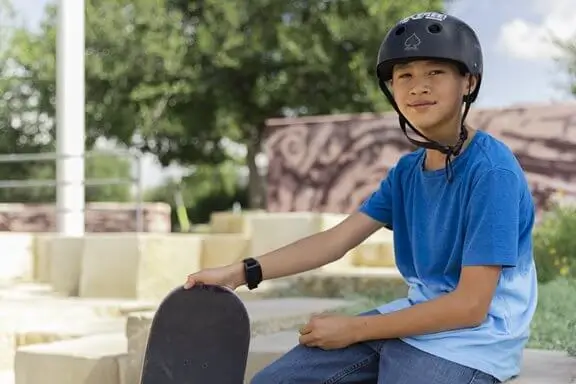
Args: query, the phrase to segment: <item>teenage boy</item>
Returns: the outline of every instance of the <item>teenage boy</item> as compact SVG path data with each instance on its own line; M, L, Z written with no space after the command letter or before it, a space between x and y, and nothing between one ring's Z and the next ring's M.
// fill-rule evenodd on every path
M402 384L486 384L504 381L518 374L531 320L537 304L537 284L531 237L535 214L532 197L521 167L508 147L487 133L470 128L464 122L470 106L478 96L483 70L482 50L475 32L463 21L443 13L427 12L407 17L394 26L383 41L378 54L377 75L381 89L398 114L400 126L410 141L421 148L403 156L359 209L337 226L258 257L224 267L204 270L188 276L186 287L199 283L224 285L234 289L243 284L254 290L262 279L272 279L311 270L335 261L383 226L393 230L396 265L409 287L408 297L387 303L359 316L327 315L314 317L300 329L300 344L253 377L252 384L357 383ZM408 135L407 126L422 139L416 140Z

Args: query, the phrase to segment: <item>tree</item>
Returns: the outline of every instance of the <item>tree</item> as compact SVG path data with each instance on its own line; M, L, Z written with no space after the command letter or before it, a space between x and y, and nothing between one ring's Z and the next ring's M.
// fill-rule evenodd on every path
M203 165L196 167L187 175L180 180L170 180L163 184L146 192L145 201L165 202L173 206L173 213L179 210L186 210L189 220L196 224L208 222L213 211L230 210L235 203L245 206L246 200L244 186L239 183L239 170L236 163L232 161L227 161L217 166L209 165ZM176 214L173 215L173 227L180 227L183 223L178 223L179 219Z
M197 124L230 127L229 136L247 147L246 163L249 169L249 193L252 207L263 206L263 183L257 171L255 158L261 149L266 119L290 114L308 115L381 110L389 108L377 87L374 74L378 46L389 28L402 17L418 11L442 9L442 1L415 1L407 2L375 0L300 0L286 1L264 0L241 0L233 2L214 0L169 0L170 4L184 14L186 30L193 31L194 49L188 51L187 61L197 66L195 93L217 109L210 114L203 110L201 114L187 113L189 119Z
M557 44L563 52L563 56L559 60L564 68L568 77L569 85L570 92L576 97L576 34L574 38L563 41L558 41Z
M156 154L163 165L175 162L185 165L220 164L231 159L224 147L224 138L243 144L246 148L246 164L249 169L249 189L252 208L263 206L263 181L258 173L255 159L261 148L266 120L271 117L290 115L308 115L381 110L388 107L376 84L374 70L378 46L387 31L399 18L418 11L442 10L441 0L416 0L404 3L393 0L239 0L234 2L215 0L88 0L86 15L86 114L88 146L101 136L116 139L123 144ZM48 10L39 34L19 29L12 40L10 53L24 73L19 80L35 92L39 110L50 117L54 117L55 51L55 9L52 5Z
M3 44L0 48L0 155L45 155L55 152L54 131L54 97L55 79L53 74L55 66L54 54L45 56L40 48L50 40L36 38L16 24L17 15L6 1L0 0L0 40ZM20 183L24 181L53 181L55 177L55 161L47 157L39 160L27 161L0 162L0 183ZM88 179L103 178L130 178L131 164L125 159L108 156L86 158L86 175ZM53 202L55 198L55 188L50 186L0 188L0 202ZM130 201L130 185L87 186L86 193L86 201Z

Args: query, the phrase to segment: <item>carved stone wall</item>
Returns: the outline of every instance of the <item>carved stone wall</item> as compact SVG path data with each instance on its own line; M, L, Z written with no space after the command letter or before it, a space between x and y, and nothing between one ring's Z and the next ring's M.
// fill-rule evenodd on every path
M56 214L54 205L48 204L23 204L9 203L0 205L0 231L25 232L56 232ZM86 203L85 232L133 232L137 230L137 212L135 204L125 203ZM142 204L143 232L171 232L171 210L170 205L159 203Z
M267 207L270 212L309 211L347 213L355 209L378 185L385 176L389 168L397 162L401 155L413 149L401 131L395 113L323 116L293 119L269 119L265 148L269 161L267 187ZM569 196L576 196L576 103L520 106L501 109L480 109L472 110L467 121L476 128L488 132L506 143L515 153L526 173L539 209L543 208L552 193L560 190Z

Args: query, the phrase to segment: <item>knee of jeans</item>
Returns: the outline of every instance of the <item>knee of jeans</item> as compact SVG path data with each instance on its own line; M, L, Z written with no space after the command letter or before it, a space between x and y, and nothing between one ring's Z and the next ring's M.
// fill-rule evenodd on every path
M272 375L268 367L266 367L258 372L254 375L250 382L250 384L269 384L273 383Z

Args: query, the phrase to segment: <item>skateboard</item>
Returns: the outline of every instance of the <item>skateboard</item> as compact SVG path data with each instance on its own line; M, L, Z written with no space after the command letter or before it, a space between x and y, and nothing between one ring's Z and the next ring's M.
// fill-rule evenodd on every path
M250 325L247 311L243 303L233 291L223 287L211 285L198 285L186 290L182 287L173 290L160 304L152 321L145 351L140 384L243 384L250 341Z

